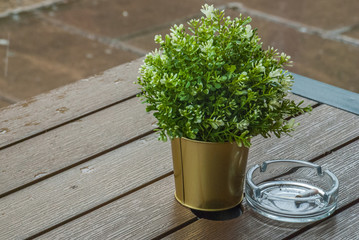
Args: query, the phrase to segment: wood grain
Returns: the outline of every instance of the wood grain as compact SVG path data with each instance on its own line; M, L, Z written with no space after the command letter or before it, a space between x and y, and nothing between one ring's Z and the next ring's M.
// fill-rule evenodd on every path
M167 239L208 239L209 236L212 239L230 239L234 238L239 239L281 239L296 231L297 231L308 224L293 224L277 222L263 217L257 214L244 202L244 206L245 210L243 215L236 219L224 222L215 222L202 219L182 229L167 237ZM359 198L359 176L356 169L359 167L359 151L357 150L359 146L359 140L315 162L331 170L338 178L340 183L340 196L338 202L338 208L339 208ZM320 236L315 236L311 235L310 239L319 239Z
M146 113L144 105L140 103L140 99L134 98L78 120L66 125L2 150L0 156L0 195L33 181L37 180L62 169L77 163L81 161L127 141L135 137L150 131L154 128L153 124L155 120L151 113Z
M170 148L169 143L158 142L156 134L153 134L140 140L133 142L90 161L80 165L26 188L0 199L0 239L22 239L30 236L101 204L110 200L168 173L172 171L172 162L170 158Z
M268 142L275 141L282 148L276 148L268 153L283 157L289 156L301 156L305 159L309 160L324 152L337 146L337 143L343 142L353 138L358 135L358 131L337 131L337 125L341 126L346 125L351 127L353 123L358 124L351 114L326 106L321 106L314 109L313 114L297 117L302 124L293 135L293 138L287 137L263 141L261 137L254 138L253 152L250 156L249 165L268 160L267 147ZM59 212L57 220L49 215L43 216L39 221L28 226L36 227L39 231L47 228L55 223L85 211L84 209L100 204L105 198L103 192L96 188L97 195L94 193L86 199L83 195L93 187L94 181L87 182L89 183L84 182L81 191L85 192L69 198L67 197L58 202L52 204L54 209L48 208L45 210L52 213ZM132 164L127 166L126 173L122 173L115 176L108 174L105 176L94 176L94 179L103 179L103 181L115 181L105 179L116 179L116 177L137 181L141 178L146 178L158 176L155 169L151 169L143 168L142 163L137 162L140 157L136 157L137 155L144 156L153 156L151 161L156 160L157 168L164 168L158 165L165 165L169 171L172 168L170 151L166 148L158 149L157 143L153 140L154 142L143 148L139 148L133 147ZM29 188L33 194L40 195L48 201L53 201L51 197L47 197L47 194L51 195L60 194L63 190L55 185L62 179L61 175L71 172L71 176L67 177L77 181L82 178L80 172L75 172L71 169L57 176L48 179ZM77 227L80 224L91 226L91 217L84 216L75 221L67 223L59 228L56 233L78 232ZM113 218L109 221L106 215L102 215L97 218L100 223L102 221L115 223L119 219ZM327 111L331 111L331 114L342 116L337 119L333 116L333 121L322 117ZM28 189L24 189L18 193L17 199L23 198L23 196ZM41 185L46 185L50 189L46 193L38 190L42 189ZM153 221L150 227L152 230L159 228L156 221ZM101 167L111 169L112 165L107 167L103 165L110 164L106 161L102 161ZM165 208L161 204L156 211L159 213ZM318 138L329 138L328 142L324 141L318 141ZM302 145L302 148L291 148L291 145ZM152 204L151 207L143 207L154 212ZM66 212L67 208L73 209L73 213ZM131 228L134 223L129 225L130 231L136 231ZM26 210L24 209L19 209L18 214ZM302 139L300 135L304 135L308 138ZM104 206L102 210L106 212L107 206ZM250 216L252 222L257 218ZM133 146L138 143L134 142L129 145ZM136 172L140 172L140 176L136 176ZM173 195L173 191L167 194ZM298 152L293 155L292 151ZM56 235L45 235L47 236L57 236ZM334 140L330 140L332 135ZM312 148L312 152L307 150ZM146 153L141 152L146 149ZM157 196L160 198L164 197L159 195ZM321 124L322 127L316 126ZM122 152L119 148L118 152Z
M279 139L275 137L268 139L260 137L253 138L252 146L249 152L249 158L252 159L249 164L256 164L265 160L274 159L295 159L308 160L326 153L326 152L359 136L359 116L325 105L321 105L313 110L312 114L308 114L297 117L296 120L300 125L297 130L291 133L292 137L284 135Z
M75 220L70 223L70 227L66 226L60 227L37 238L38 239L55 239L60 237L64 239L85 239L83 238L93 239L151 239L178 225L195 218L195 215L188 209L181 206L175 199L173 194L174 190L174 183L173 176L169 176L142 189L130 195L124 197L81 218Z
M301 96L290 93L289 93L287 97L285 97L296 102L296 103L300 103L302 100L303 102L302 104L301 107L309 105L313 106L314 105L318 103L318 102L305 98L301 97Z
M356 204L348 209L330 218L302 234L297 237L292 238L295 240L305 240L313 238L313 236L316 236L316 239L321 240L321 239L325 240L330 239L359 239L359 204Z
M103 74L79 81L37 96L2 109L0 109L0 129L4 129L0 133L0 149L5 147L13 143L29 137L35 135L82 116L135 95L139 92L139 86L134 84L138 75L138 70L143 61L143 57L132 62L124 64L106 71ZM304 104L315 104L316 102L291 94L288 97L299 102L305 100Z
M53 127L109 105L132 96L139 92L138 87L132 83L136 80L139 66L142 65L143 57L132 62L124 64L106 71L103 74L78 81L74 83L31 98L26 101L20 102L0 110L0 129L6 129L0 133L0 148Z
M145 105L141 104L140 100L134 98L120 103L55 129L34 137L22 142L1 150L0 159L0 195L8 192L54 173L86 159L105 150L125 142L132 138L152 130L156 121L152 114L145 111ZM290 98L298 102L303 98L290 95ZM35 122L35 126L41 123Z

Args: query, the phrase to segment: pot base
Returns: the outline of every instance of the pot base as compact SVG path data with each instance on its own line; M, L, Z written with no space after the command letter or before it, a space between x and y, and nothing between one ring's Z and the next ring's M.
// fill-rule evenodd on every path
M176 192L174 194L176 200L182 205L190 209L202 211L213 212L223 211L231 209L239 205L243 201L244 195L242 195L239 202L231 206L224 208L211 208L211 209L195 207L189 205L181 201L180 198L177 197Z

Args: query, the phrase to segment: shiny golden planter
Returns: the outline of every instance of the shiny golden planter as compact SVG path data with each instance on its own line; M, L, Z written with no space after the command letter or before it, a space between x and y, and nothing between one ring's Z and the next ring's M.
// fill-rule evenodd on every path
M184 138L178 138L171 141L176 192L175 193L176 199L183 205L193 209L207 211L219 211L229 209L236 206L242 201L246 167L249 149L245 147L240 147L235 143L216 143L196 141Z

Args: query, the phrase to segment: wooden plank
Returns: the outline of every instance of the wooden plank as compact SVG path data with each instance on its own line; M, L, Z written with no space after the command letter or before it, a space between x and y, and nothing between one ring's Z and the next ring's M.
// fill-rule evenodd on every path
M300 96L295 94L289 93L287 97L286 98L293 100L297 103L301 102L302 100L303 102L302 107L305 106L310 105L312 106L318 103L318 102L305 98L304 98Z
M302 240L313 239L313 236L317 236L321 239L359 239L359 204L356 204L348 209L330 218L302 234L292 239L297 240Z
M142 64L143 58L141 58L129 63L124 64L106 71L103 74L78 81L74 83L31 98L26 101L20 102L4 109L0 110L0 140L0 149L12 143L54 127L58 125L102 108L132 96L139 92L138 87L132 83L136 80L138 73L138 67Z
M174 190L174 183L173 176L171 175L140 190L107 205L71 222L71 228L64 226L60 227L35 239L55 239L60 237L66 239L151 239L164 233L168 230L186 222L196 217L190 210L181 206L175 199L173 194Z
M1 164L0 167L0 196L22 186L30 183L74 164L117 145L125 142L134 137L149 131L154 128L155 119L151 113L146 113L145 109L145 105L141 104L139 99L131 99L65 125L60 128L49 131L20 143L1 150L0 159ZM292 95L290 98L298 102L303 98Z
M143 61L143 57L132 62L124 64L106 71L103 74L79 81L37 96L10 106L4 109L0 109L0 144L0 150L10 144L40 133L64 123L72 120L127 98L132 96L139 92L139 86L132 83L137 80L138 70ZM293 98L299 101L304 100L306 104L314 104L316 102L292 95L288 97Z
M153 134L142 139L128 144L120 148L40 182L36 184L4 197L0 199L0 239L23 239L59 223L106 202L155 179L171 172L172 166L169 143L158 142L156 134Z
M352 114L347 113L337 109L324 105L314 109L312 114L298 117L302 124L293 135L293 138L285 137L263 141L261 137L257 137L253 139L253 146L250 153L249 165L270 159L272 155L280 158L284 158L288 156L299 156L303 159L311 159L324 152L337 146L342 142L347 141L358 135L358 131L339 129L345 125L353 127L353 122L358 125L358 118L355 122L355 118L351 118ZM85 216L80 219L62 226L57 230L63 233L72 232L78 232L77 228L79 224L88 226L91 229L91 218ZM152 159L160 158L167 161L168 166L171 167L171 157L169 149L163 148L161 155L158 153L157 144L153 143L153 145L147 147L147 155L156 155ZM71 208L79 214L85 208L84 205L88 202L95 204L96 201L102 202L102 192L98 192L97 201L94 193L91 199L86 200L82 197L76 197L79 201L74 202ZM54 223L48 221L55 221L54 216L50 216L43 216L43 219L35 225L39 225L38 229L42 229L50 226ZM57 214L58 218L63 219L62 217L70 217L70 215L63 216L64 208L71 206L61 202L57 202L53 206L62 214ZM46 195L61 194L62 189L53 185L51 191L47 191ZM127 176L136 179L146 174L154 173L156 170L137 170L140 171L147 171L137 178L135 172ZM139 166L142 167L137 161L138 157L132 163L127 170L131 172ZM103 217L105 222L109 221L116 225L118 220L113 218L109 220L103 215L97 222L101 222ZM148 231L154 231L159 227L156 222L152 222ZM329 115L332 118L323 118L323 113L330 111L339 118ZM40 183L36 184L38 188L46 182L53 181L51 178ZM83 187L82 191L92 187L91 182ZM75 180L83 178L74 174L70 177ZM120 177L120 173L118 176L110 176L102 177L103 179ZM272 147L270 142L276 141L276 146L282 147ZM37 193L34 189L32 192L37 195L44 195L44 192ZM73 200L65 198L62 201L66 203ZM23 194L23 189L16 199L20 199ZM317 140L319 139L328 139L328 142ZM162 205L156 212L161 212ZM152 207L144 207L153 211ZM20 208L19 214L25 210ZM56 184L56 180L55 182L45 184ZM105 205L103 211L107 212ZM302 147L291 147L297 145ZM102 164L108 164L106 161ZM139 149L139 153L143 150ZM155 214L154 218L158 218Z
M283 223L271 220L258 215L244 202L244 214L236 219L224 222L215 222L202 219L170 235L167 239L205 239L209 237L212 239L229 239L234 236L239 239L281 239L298 230L308 224L295 224ZM359 146L359 141L355 141L349 145L315 162L331 170L338 178L340 183L340 193L338 203L338 208L344 206L354 200L359 199L359 176L356 169L359 167L359 151L357 150ZM310 239L316 239L321 236L316 237L311 235Z
M295 132L291 133L292 137L288 136L283 136L279 139L275 137L271 139L267 139L260 137L253 139L251 148L249 152L249 158L252 159L248 164L256 164L268 159L298 159L309 160L326 152L359 136L359 116L325 105L321 105L313 110L312 114L303 115L296 118L296 122L300 124Z
M140 103L140 99L134 98L119 104L111 107L66 125L2 150L0 156L0 195L39 179L65 168L120 144L124 143L130 139L152 130L154 127L151 123L156 122L151 113L146 113L144 105Z

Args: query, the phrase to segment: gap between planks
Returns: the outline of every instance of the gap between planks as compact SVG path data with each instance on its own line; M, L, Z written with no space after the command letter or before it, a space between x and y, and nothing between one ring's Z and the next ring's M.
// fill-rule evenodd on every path
M343 206L338 209L328 217L318 221L310 224L291 234L284 238L282 239L285 240L289 240L295 238L308 231L316 227L325 222L330 220L330 219L352 207L355 207L355 205L359 204L359 198Z
M83 118L52 131L47 132L42 135L3 150L0 156L1 168L0 183L0 195L13 189L17 189L23 185L29 186L29 182L35 183L45 179L47 175L51 174L55 176L54 171L58 174L73 167L105 154L127 144L136 139L151 133L155 127L152 123L155 121L152 115L146 112L144 106L136 97L120 104Z
M13 187L2 192L2 194L0 190L0 198L8 195L23 189L44 180L77 166L107 153L123 146L140 138L148 135L153 132L154 128L145 127L147 130L136 136L132 136L127 139L122 139L122 142L114 146L108 144L110 147L99 152L94 153L91 155L81 159L76 160L61 167L61 169L47 169L43 166L36 172L46 172L39 177L35 179L32 178L24 182L24 180L21 185L16 185L15 186L16 182L20 182L20 176L12 175L17 178L12 181ZM86 117L97 115L106 112L105 116L109 117L108 112L113 107L120 109L121 106L125 106L133 104L136 106L140 105L139 101L135 101L134 97L130 97L132 98L123 99L117 103L111 104L107 106L87 114L83 117L85 122ZM43 134L51 134L51 130L52 131L57 130L60 126L52 128L53 129L44 131L26 140L30 140ZM140 129L145 125L144 116L140 116L141 120L143 120L143 125L141 122L136 125L130 126L133 131L135 131L135 128ZM70 121L61 125L61 127L65 127L69 124L82 119L78 117ZM298 101L302 100L303 98L293 95L291 95L291 99ZM41 158L46 163L44 156L41 155L37 155L35 163L38 164L36 161ZM22 152L26 153L30 149L24 148L19 148L19 145L16 145L17 148L22 149ZM138 111L142 111L142 107L138 109L135 107L130 108ZM5 156L10 153L6 153L10 148L4 149ZM57 154L53 156L64 158L64 157ZM317 107L321 104L315 104L313 108ZM64 152L71 151L67 149L63 149ZM70 131L63 128L63 132ZM40 144L33 141L33 144L29 145ZM66 155L67 159L73 156ZM26 168L26 172L30 170L30 168ZM131 113L133 115L137 112ZM121 105L118 107L115 105ZM70 130L74 132L74 129ZM17 143L23 145L25 144ZM61 138L61 135L58 136ZM25 140L20 141L24 142Z
M35 234L95 207L155 179L167 174L171 174L172 169L170 160L168 162L169 151L168 144L159 144L153 134L142 139L124 146L119 151L118 149L95 159L90 162L64 172L53 177L1 199L0 200L0 238L9 239L15 236L22 239L29 237ZM81 169L86 167L93 170L84 173Z
M87 113L76 117L59 124L48 128L31 135L20 139L11 143L0 147L0 151L25 141L43 134L61 127L73 122L77 121L83 118L91 115L111 107L131 99L136 97L139 92L138 93L110 104L106 106L100 108ZM0 196L1 198L1 194Z
M2 146L0 144L0 151L20 143L48 132L56 129L71 123L77 121L82 118L86 117L119 104L131 99L135 98L141 92L138 92L130 96L117 101L105 106L101 107L97 109L75 117L56 125L37 132L26 137L21 138L8 144L6 144ZM290 98L297 100L303 99L304 103L309 104L313 104L311 105L313 109L321 105L321 103L315 102L314 101L303 98L297 95L291 94ZM26 102L24 103L21 102L22 104L26 104ZM298 116L301 114L297 115Z
M104 72L100 75L96 75L53 90L47 93L41 94L27 100L4 108L0 110L0 150L6 148L15 142L20 142L24 139L28 139L50 130L56 129L56 126L61 126L64 122L66 123L90 114L98 109L102 109L134 97L139 91L138 86L132 82L136 81L138 69L142 63L143 57L133 61L110 69Z
M60 236L65 239L81 239L85 238L92 239L151 239L171 228L175 228L180 225L184 225L196 218L189 209L185 208L176 201L173 194L174 186L173 176L168 176L130 195L128 195L101 208L96 211L89 213L86 217L75 220L64 227L76 225L76 231L65 230L61 227L37 237L37 239L53 239ZM85 218L85 222L81 221Z
M359 198L358 198L347 204L342 206L338 209L336 209L334 213L328 217L316 222L309 224L306 226L295 232L284 238L282 239L285 240L289 240L300 235L301 234L307 231L313 227L316 226L340 213L355 205L359 203ZM333 153L334 152L346 147L347 146L359 140L359 137L357 137L344 143L339 146L335 147L324 154L319 155L308 161L313 163ZM189 223L185 224L182 224L172 229L171 229L155 238L153 239L161 239L170 235L186 227L200 219L196 219L198 220L192 220L187 222Z
M322 237L322 239L359 239L359 232L357 231L354 232L353 229L358 229L359 221L357 221L359 214L359 199L357 199L339 210L339 211L334 213L329 219L320 221L312 226L310 229L304 228L300 233L291 235L283 239L297 239L295 240L304 239L310 239L313 234L313 232ZM337 222L340 222L340 227L335 228L331 227Z
M192 217L188 216L188 220L182 223L179 223L179 225L175 226L167 231L153 238L151 237L153 239L161 239L185 227L190 225L198 220L196 217ZM48 233L55 229L54 227L32 236L27 239L32 239L36 237L39 237L45 234L45 236L41 237L46 240L49 236L46 235L46 233ZM348 204L344 206L343 206L339 209L338 209L336 214L348 208L347 206L353 204L351 203ZM157 178L158 180L159 181L172 175L172 171L162 178L162 177ZM54 233L50 234L50 237L50 238L55 236L61 233L61 231L56 231L56 233ZM118 200L118 198L113 199L107 202L110 203L114 202L114 200ZM71 229L68 229L64 232L72 232ZM99 209L99 207L96 207L92 209L95 210ZM81 225L73 225L81 228ZM147 187L151 184L145 184L147 185L143 187ZM105 207L105 204L102 204L101 207ZM65 221L64 224L69 222L70 221ZM152 191L148 189L145 191L149 191L152 192ZM73 218L72 218L71 220L77 220ZM56 226L56 228L62 226L58 225L60 226ZM121 205L118 202L117 205ZM91 211L86 212L89 213L93 211ZM84 215L82 213L80 217ZM172 201L176 202L174 199ZM185 208L182 207L184 211ZM90 225L90 229L92 229L91 227ZM145 194L144 192L142 195ZM113 205L112 208L114 208ZM98 220L95 221L98 222ZM155 194L156 195L159 193ZM128 195L130 194L125 194ZM104 211L106 210L101 210ZM105 236L100 236L103 237Z
M292 146L291 142L295 143L297 141L301 141L300 139L294 140L288 139L283 138L277 140L277 145L281 145L285 143L289 145L290 146ZM295 151L299 151L299 155L311 154L310 151L307 151L308 147L312 145L309 140L309 142L304 142L306 146L305 147L304 145L305 149L299 149ZM341 135L335 136L335 143L341 142L337 139L343 137L347 140L343 142L346 142L351 141L347 139L348 137L349 136L345 137L346 133L342 132L341 131ZM327 112L328 110L339 111L339 110L326 106L322 106L320 109L322 110L317 113L323 112ZM315 137L319 134L312 131L308 131L313 135L307 138L314 142L318 142ZM310 125L310 124L314 125L314 126L307 126L308 130L314 129L315 131L315 124L314 121L309 119L307 122ZM275 152L279 155L283 155L288 156L288 153L284 152L283 154L280 149L276 149ZM326 150L325 152L330 152L331 149L337 148L337 144L336 146L334 143L333 141L334 147L333 145L329 150L330 151ZM321 145L316 144L316 146L312 146L317 150L321 148ZM259 160L263 160L263 157L254 157L252 156L253 159ZM327 127L328 127L330 133L330 129L334 129L329 125L325 123L323 124ZM334 121L334 124L339 125L340 125L340 121ZM317 156L313 155L307 160L311 160ZM258 152L259 156L265 155L263 153L263 152ZM321 122L321 118L317 116L317 121ZM329 142L325 144L325 148L328 145L330 141ZM255 146L255 150L259 151L261 150L256 148ZM258 138L255 138L256 142L258 141ZM318 136L321 137L325 137L325 133L323 136ZM345 144L341 143L342 147L343 146ZM342 123L347 125L349 125L346 123ZM316 130L320 132L320 129ZM259 147L263 149L263 146ZM288 148L284 150L288 151ZM269 157L270 153L268 156L265 157ZM278 143L282 142L282 144ZM353 137L349 138L352 139ZM337 119L335 120L340 120L338 119ZM264 141L269 141L267 140L266 140ZM263 142L261 141L260 141L258 142ZM337 113L339 116L338 112Z
M333 214L328 217L313 223L309 224L308 225L293 233L284 238L283 239L283 240L287 240L292 239L299 236L299 235L304 233L316 226L317 226L326 221L330 219L343 212L351 207L356 206L354 205L359 204L359 198L358 198L341 207L338 210L337 208ZM328 152L327 154L319 156L313 159L311 162L314 162L334 152L339 150L344 147L359 140L359 137L357 137L352 140L347 142L347 143L337 147Z
M4 193L0 194L0 198L1 198L16 192L40 182L57 175L70 169L78 166L84 163L108 153L121 147L127 144L131 143L149 135L153 133L153 130L152 130L137 136L110 148L103 151L99 153L97 153L89 157L70 165L65 167L61 169L48 174L33 181L27 183Z
M142 189L165 178L170 176L174 173L171 171L145 183L122 194L101 204L96 206L70 218L51 227L44 230L25 239L30 240L30 239L34 239L51 231L65 224L77 219L105 206L110 204L122 198Z
M63 126L79 119L110 107L135 97L139 92L139 87L133 83L137 80L138 71L144 59L143 57L133 61L110 69L99 75L84 79L78 81L53 90L48 93L38 95L25 101L10 106L0 110L0 130L0 151L7 148ZM304 104L316 105L316 102L308 99L302 98L293 94L289 94L287 98L299 101L304 100ZM100 100L97 99L101 96Z
M256 213L247 206L246 202L244 202L246 210L244 215L243 215L236 220L231 220L231 222L226 222L218 223L218 228L210 230L211 228L217 226L211 221L201 219L193 224L188 225L188 229L181 228L173 234L175 235L168 235L168 239L182 239L186 237L189 237L197 239L203 234L214 237L212 239L220 239L233 234L240 238L246 236L246 237L251 236L255 239L273 239L283 239L290 239L297 236L302 233L317 225L318 223L306 224L296 224L279 222L263 217ZM356 192L358 179L355 170L348 173L346 166L337 161L337 157L342 157L346 160L352 159L347 167L351 168L357 166L356 156L358 156L358 152L355 152L359 141L357 141L340 149L338 153L333 153L326 156L322 159L321 165L333 169L340 180L342 186L340 191L344 189L344 192L340 192L337 210L330 216L320 221L319 224L331 219L342 212L358 204L359 199L358 196L352 196L351 191ZM256 228L258 231L250 229L253 224L257 224ZM254 232L256 236L248 235ZM220 234L222 238L218 238ZM223 237L220 233L223 232ZM349 174L349 177L345 176ZM247 230L249 232L243 232Z

